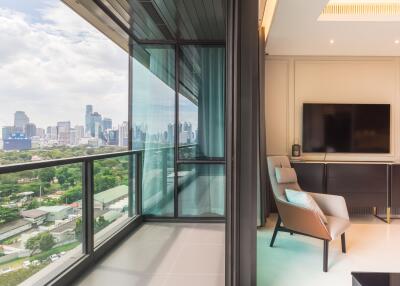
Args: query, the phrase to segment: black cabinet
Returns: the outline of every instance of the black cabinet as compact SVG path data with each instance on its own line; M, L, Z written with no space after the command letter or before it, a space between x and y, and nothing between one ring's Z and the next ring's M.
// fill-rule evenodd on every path
M306 191L333 194L343 196L346 200L348 207L380 207L385 208L390 205L390 201L392 201L392 207L400 207L400 164L380 163L367 163L369 162L351 163L319 162L292 162L292 166L296 171L300 187Z
M339 195L345 197L347 204L353 207L370 207L374 206L379 207L387 207L388 181L388 173L390 170L390 166L386 164L368 164L364 163L354 164L343 164L333 163L327 165L326 179L327 183L327 193Z
M325 164L321 163L310 163L292 162L292 166L295 170L298 177L298 182L301 188L305 191L319 193L324 193L325 187L324 175L325 169Z
M400 164L393 164L392 166L391 179L391 207L394 208L400 208Z

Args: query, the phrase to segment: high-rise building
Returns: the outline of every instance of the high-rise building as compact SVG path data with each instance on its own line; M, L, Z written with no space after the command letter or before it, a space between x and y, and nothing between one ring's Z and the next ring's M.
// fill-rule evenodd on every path
M49 126L48 128L47 126L46 138L49 140L57 140L58 136L57 130L57 126Z
M70 137L69 140L69 144L74 146L79 145L79 141L80 139L78 135L78 130L74 128L71 128L69 133Z
M75 125L74 129L76 130L77 137L79 138L78 140L84 137L85 137L84 126L79 125Z
M27 138L24 133L16 132L12 134L11 135L8 139L4 140L3 147L4 150L27 150L31 149L31 139Z
M16 130L16 131L20 132L24 132L25 131L24 129L27 123L28 125L29 121L29 118L25 113L24 111L16 111L14 115L14 126Z
M98 138L102 138L102 126L100 122L94 122L94 137L100 139Z
M118 131L118 146L119 146L123 147L128 146L128 139L129 133L128 122L125 121L119 126Z
M113 145L117 146L119 143L119 131L117 130L109 130L108 133L108 145Z
M108 118L103 118L102 125L103 130L112 129L112 119Z
M169 144L173 144L174 142L174 125L172 124L168 124L167 135L167 143Z
M2 139L4 140L9 138L15 130L13 126L4 126L2 129Z
M96 133L99 136L99 135L102 130L99 130L97 129L102 127L102 117L98 112L94 112L91 116L91 129L90 136L94 137L99 138L99 137L96 137Z
M85 134L88 136L92 135L91 134L92 119L93 107L92 105L86 105L85 120Z
M24 128L26 137L29 138L34 137L32 136L36 136L37 130L36 125L33 123L27 123Z
M61 122L57 122L57 133L58 137L57 138L59 145L69 145L70 143L70 139L71 125L70 121L63 121Z
M40 138L45 138L45 130L42 128L36 128L36 135Z

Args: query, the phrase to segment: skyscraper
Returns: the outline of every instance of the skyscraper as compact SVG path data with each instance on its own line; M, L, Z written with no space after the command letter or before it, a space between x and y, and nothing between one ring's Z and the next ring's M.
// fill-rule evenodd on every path
M85 120L85 134L88 136L92 135L91 134L92 119L93 107L92 105L86 105Z
M99 129L103 128L102 127L102 117L98 112L94 112L91 116L91 131L90 135L93 137L100 138L100 133L103 131Z
M167 139L167 143L169 144L173 144L174 142L174 125L170 123L169 125L168 123Z
M61 122L57 122L57 131L58 137L57 137L59 145L69 145L70 143L70 139L71 125L70 121L63 121Z
M45 130L42 128L36 128L36 136L39 136L39 138L44 138L45 136Z
M16 111L14 115L14 126L16 130L16 131L23 132L25 131L25 125L29 123L29 118L25 113L24 111Z
M103 130L104 131L108 129L112 129L112 119L108 118L103 118L102 124Z
M55 126L50 126L48 127L47 128L47 139L50 140L57 140L58 137L57 132L57 127Z
M119 136L117 135L119 134L118 130L110 130L108 133L108 145L116 145L114 146L118 145Z
M27 138L32 138L30 137L36 136L37 130L36 125L33 123L27 123L24 128L25 132Z
M79 139L84 137L85 136L84 127L84 126L79 125L75 125L75 127L74 127L77 133L77 135Z
M14 131L14 127L12 126L4 126L2 129L2 138L3 140L7 139L11 136Z
M128 135L129 133L128 122L125 121L119 126L118 131L118 145L122 147L128 146Z

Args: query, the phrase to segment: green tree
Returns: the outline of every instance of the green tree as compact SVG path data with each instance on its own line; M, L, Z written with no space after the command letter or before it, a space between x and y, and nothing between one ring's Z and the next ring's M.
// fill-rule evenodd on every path
M82 187L81 185L77 185L64 192L64 193L61 198L61 203L64 203L69 204L79 200L82 198Z
M44 183L48 183L52 182L56 174L54 168L44 168L46 169L41 169L39 172L39 180Z
M0 205L0 223L6 223L15 220L19 218L19 212L17 208L13 208L1 207Z
M49 250L56 244L53 235L48 232L44 232L43 234L42 232L39 242L39 247L41 251L47 251Z
M95 193L98 193L106 190L116 186L117 182L117 180L115 176L109 175L97 174L94 179L95 191Z
M40 247L39 240L39 235L32 237L27 240L25 244L25 248L30 250L32 255L37 251L39 250L39 245Z
M25 245L26 249L32 250L31 251L31 255L32 255L39 250L43 251L47 251L51 249L55 244L55 241L53 235L48 232L42 232L35 236L28 239Z

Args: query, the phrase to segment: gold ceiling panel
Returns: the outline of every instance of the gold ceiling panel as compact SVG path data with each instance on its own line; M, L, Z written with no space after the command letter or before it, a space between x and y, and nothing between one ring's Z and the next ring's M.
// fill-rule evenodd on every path
M400 21L400 1L394 1L390 2L378 1L375 2L371 1L366 2L358 1L353 3L345 1L330 1L323 10L318 20L321 21L386 21Z

